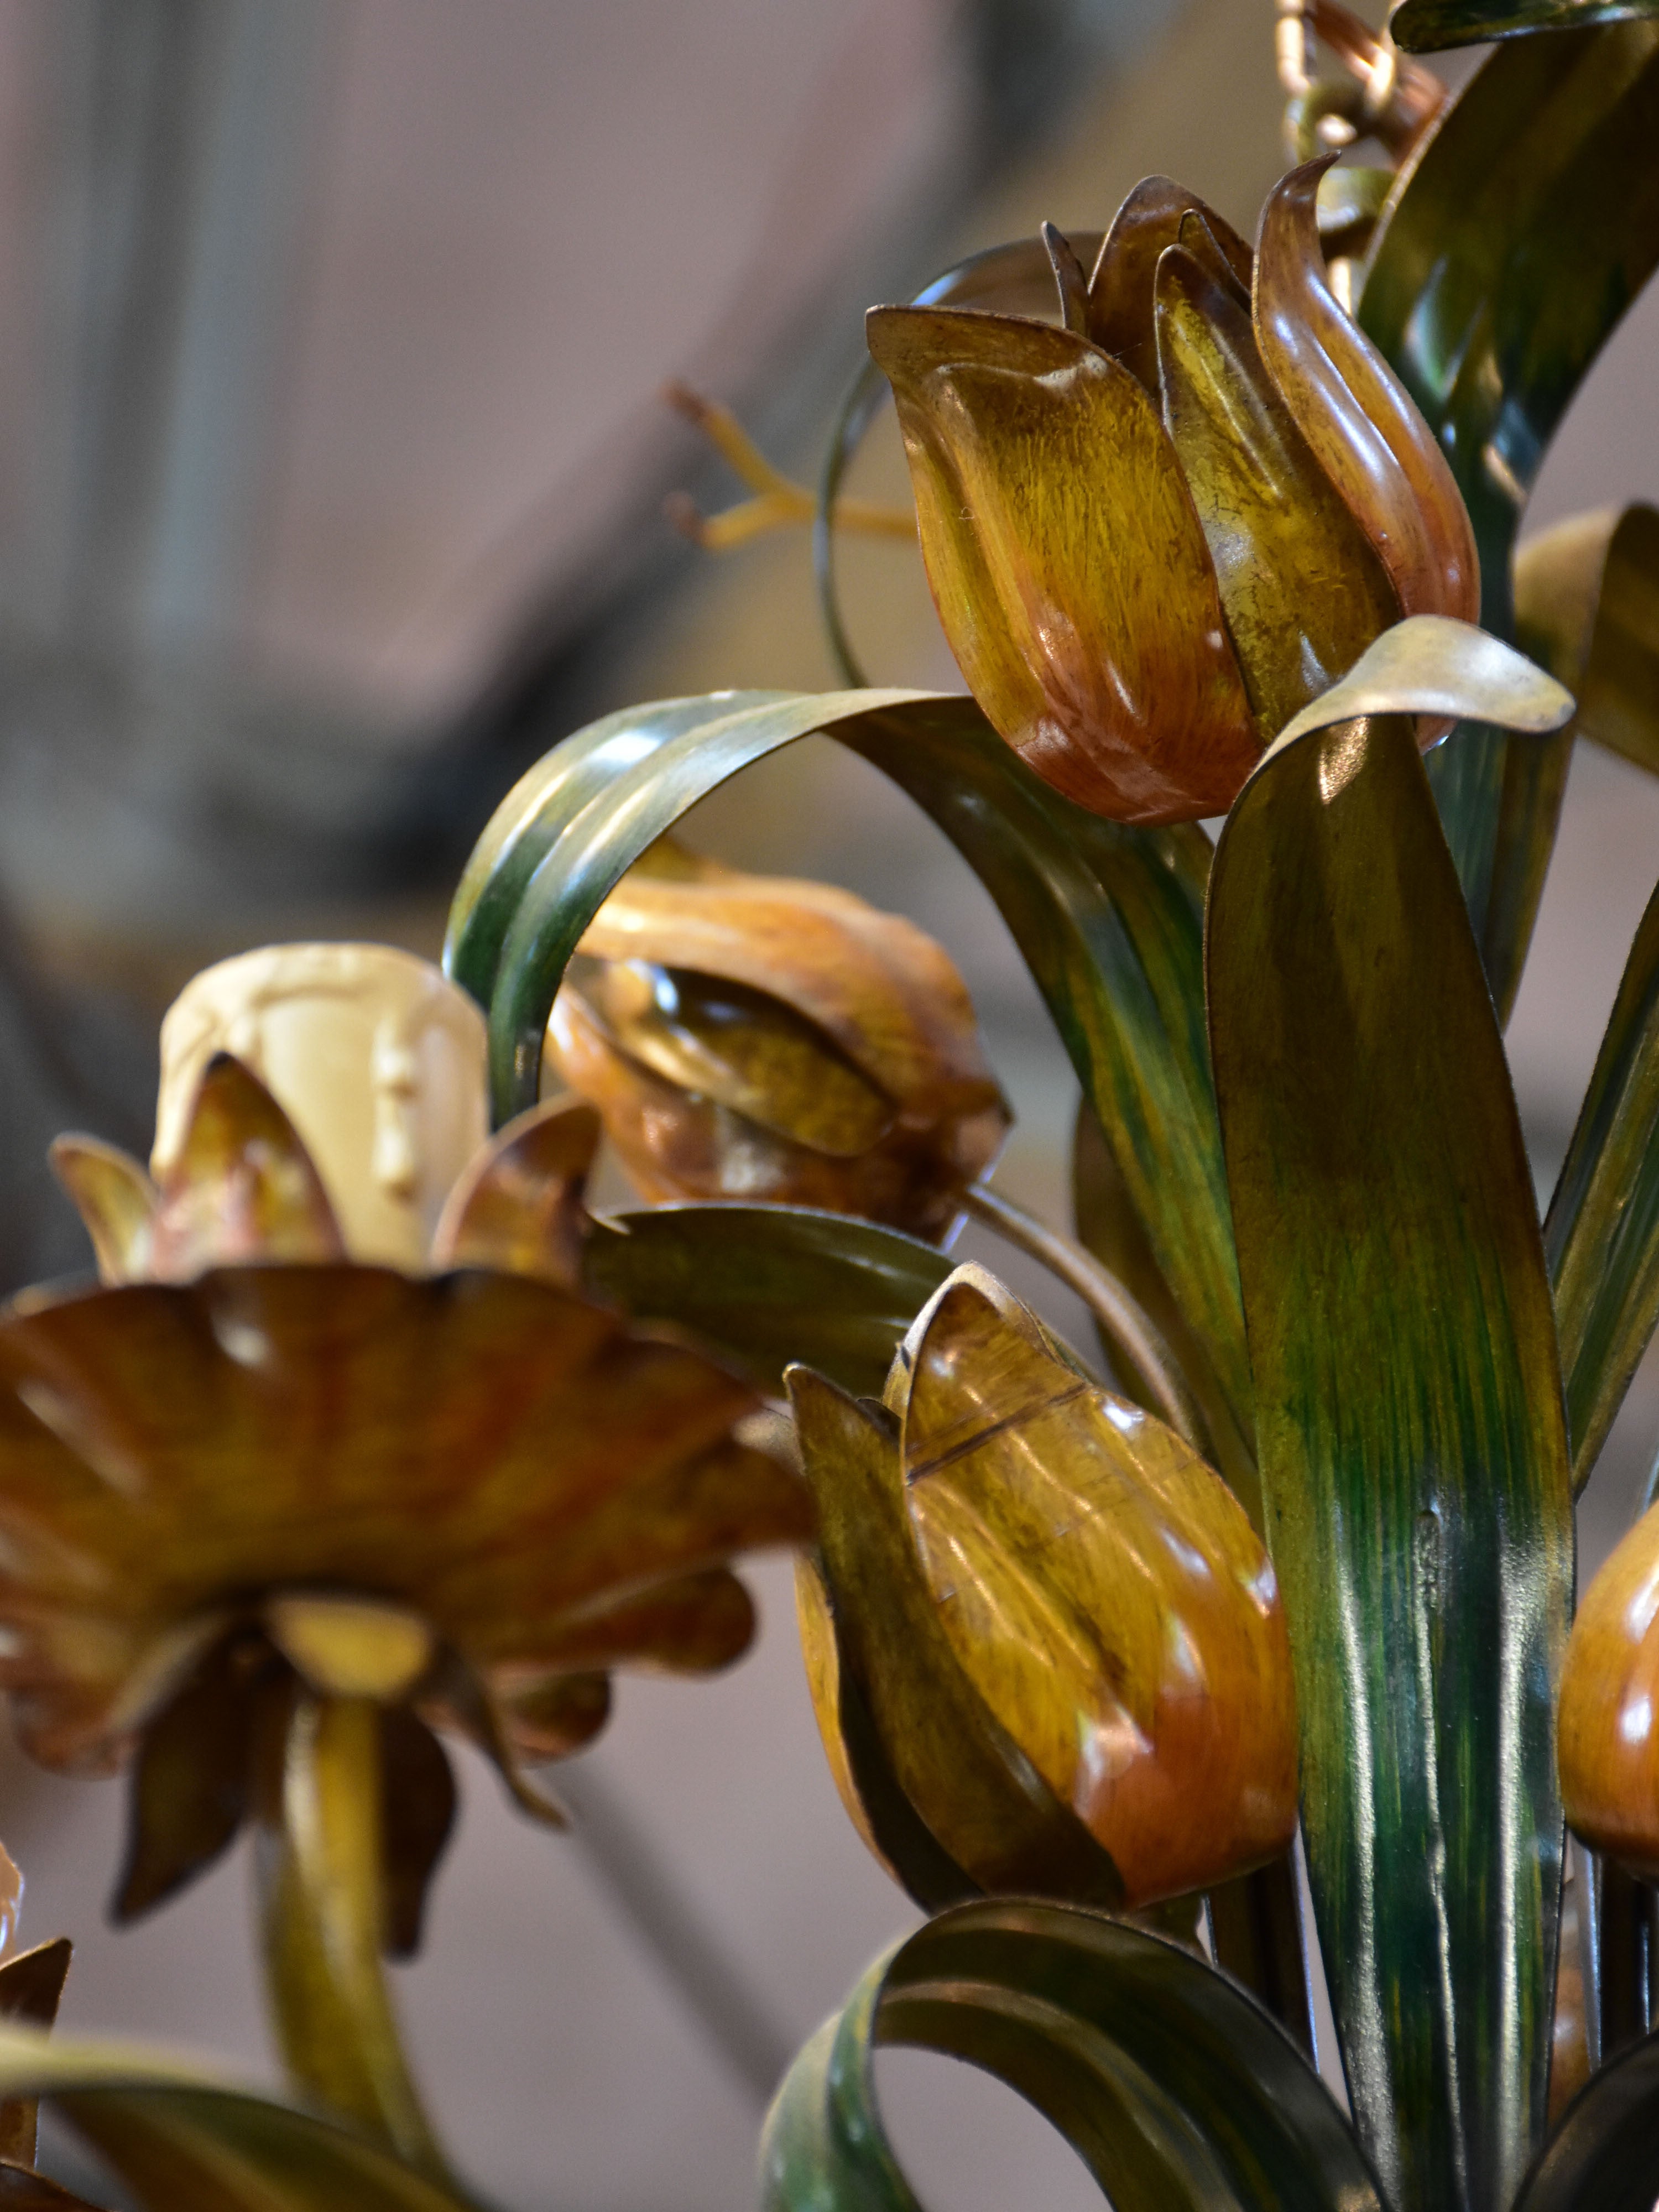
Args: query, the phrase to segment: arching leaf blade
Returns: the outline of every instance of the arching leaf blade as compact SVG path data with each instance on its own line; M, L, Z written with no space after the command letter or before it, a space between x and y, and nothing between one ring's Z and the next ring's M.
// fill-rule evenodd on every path
M1258 1444L1270 1542L1291 1625L1301 1712L1304 1830L1318 1920L1358 2126L1395 2201L1433 2212L1506 2207L1543 2129L1561 1847L1551 1704L1565 1644L1573 1573L1571 1498L1553 1323L1529 1179L1496 1023L1409 724L1387 717L1308 738L1266 760L1228 818L1212 874L1208 951L1212 1045L1258 1398Z
M658 742L708 719L714 698L728 710L788 696L757 690L692 696L621 710L583 728L580 744L556 744L529 769L499 806L470 855L451 904L445 952L446 967L453 977L487 1006L504 933L525 887L563 823L637 756L642 735Z
M1429 52L1544 32L1578 29L1659 16L1659 0L1405 0L1392 16L1389 27L1397 44L1407 52Z
M693 1330L775 1393L781 1389L783 1369L795 1360L811 1365L854 1395L879 1395L896 1345L915 1316L952 1270L951 1259L931 1245L866 1220L805 1209L722 1203L665 1206L623 1215L597 1224L583 1255L586 1287L641 1320L671 1321Z
M1576 1488L1587 1481L1638 1363L1659 1322L1659 891L1655 891L1634 939L1589 1085L1547 1217L1545 1240L1554 1291Z
M1512 635L1511 564L1518 521L1552 437L1595 357L1659 261L1659 176L1650 155L1659 129L1659 22L1632 20L1503 43L1460 93L1403 176L1380 224L1357 312L1442 441L1475 526L1482 567L1484 626L1502 637ZM1431 758L1430 773L1496 1001L1506 1012L1519 979L1559 813L1565 744L1544 759L1493 728L1470 722L1454 732Z
M544 855L514 900L489 903L499 948L492 963L481 935L467 939L475 973L490 968L492 1079L498 1119L535 1096L545 1018L566 963L588 921L629 864L699 799L743 768L813 731L825 731L881 768L928 812L980 875L1019 945L1111 1144L1160 1266L1211 1360L1240 1427L1248 1434L1249 1386L1203 1022L1201 921L1208 844L1196 830L1142 830L1106 822L1066 802L1024 768L969 698L933 694L862 692L803 696L729 713L716 696L706 722L664 736L651 708L641 708L633 763L567 815L560 801L539 810L532 835ZM590 739L580 732L562 746L578 766ZM600 742L615 750L617 732L609 724Z
M1649 2212L1659 2193L1659 2036L1650 2036L1624 2051L1596 2073L1569 2108L1517 2199L1516 2212Z
M915 2203L883 2134L870 2057L876 2044L905 2044L964 2058L1012 2085L1060 2130L1121 2212L1382 2212L1382 2198L1344 2118L1291 2042L1244 1992L1188 1950L1107 1916L1079 1908L997 1899L963 1905L938 1916L869 1972L842 2014L815 2037L786 2080L768 2123L762 2155L763 2212L912 2212Z
M148 2212L474 2212L470 2200L407 2167L388 2150L335 2122L225 2085L210 2074L136 2047L60 2039L9 2026L0 2029L0 2099L48 2096L131 2189Z
M1659 773L1659 509L1641 502L1573 517L1522 542L1515 562L1516 637L1523 650L1559 678L1578 700L1574 731L1651 773Z

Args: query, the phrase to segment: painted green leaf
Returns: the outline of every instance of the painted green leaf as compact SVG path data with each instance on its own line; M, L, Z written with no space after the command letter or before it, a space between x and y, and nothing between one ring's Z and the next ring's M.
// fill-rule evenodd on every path
M629 1213L597 1224L584 1254L585 1287L641 1320L672 1321L693 1329L770 1390L779 1391L785 1366L797 1359L813 1366L854 1395L879 1395L896 1346L917 1313L950 1273L953 1262L938 1249L893 1230L853 1217L799 1209L719 1203L672 1205Z
M1025 769L968 698L891 691L810 695L744 706L713 695L698 721L684 702L639 708L632 726L614 716L563 741L560 776L535 770L488 829L453 919L447 965L489 1008L495 1111L501 1120L535 1098L545 1019L564 967L588 921L629 865L696 802L742 768L813 731L827 731L889 774L952 839L994 898L1030 966L1109 1139L1160 1266L1208 1357L1241 1428L1249 1432L1249 1381L1204 1030L1200 924L1209 847L1196 830L1140 830L1107 822L1069 804Z
M1358 319L1389 358L1443 442L1474 523L1483 567L1483 624L1501 637L1512 635L1511 562L1519 518L1550 441L1592 362L1659 259L1659 22L1632 21L1503 44L1463 89L1407 175L1381 227L1358 308ZM1431 758L1430 773L1497 1005L1506 1013L1519 980L1559 812L1563 764L1545 749L1472 724L1452 734Z
M1595 2075L1567 2112L1517 2200L1515 2212L1650 2212L1659 2194L1659 2036L1650 2036L1622 2053Z
M1515 573L1516 637L1521 647L1571 690L1579 704L1573 730L1652 773L1659 773L1659 509L1640 503L1571 518L1523 541L1516 556Z
M1391 17L1389 28L1397 44L1407 52L1425 52L1522 36L1534 33L1587 27L1659 17L1659 0L1508 0L1493 5L1493 0L1405 0Z
M1124 1285L1158 1330L1200 1408L1209 1440L1212 1461L1260 1528L1261 1522L1260 1484L1251 1441L1241 1432L1207 1358L1159 1267L1122 1176L1090 1104L1080 1100L1073 1145L1072 1175L1074 1227L1078 1240ZM1097 1333L1106 1372L1114 1388L1151 1411L1158 1412L1155 1394L1097 1327Z
M9 2026L0 2029L0 2099L50 2096L149 2212L470 2212L470 2201L408 2168L390 2152L331 2121L248 2094L138 2047L64 2039Z
M1382 2212L1383 2200L1343 2116L1290 2039L1245 1993L1185 1948L1097 1912L1062 1905L994 1900L961 1905L934 1918L867 1973L845 2009L804 2048L769 2115L762 2152L763 2212L920 2212L883 2133L872 2077L872 2049L878 2044L913 2045L965 2059L1006 2081L1045 2115L1079 2153L1118 2212Z
M546 842L538 833L544 821L569 821L647 749L703 722L714 713L757 706L787 695L757 690L689 696L617 711L583 728L580 745L556 745L525 774L497 809L469 856L450 907L445 963L453 978L488 1007L501 940L531 878L545 855Z
M1659 896L1656 890L1638 930L1588 1090L1549 1209L1545 1234L1556 1304L1576 1487L1587 1480L1659 1318Z
M1552 1707L1573 1587L1571 1495L1553 1316L1528 1173L1492 1006L1409 723L1388 717L1345 724L1269 756L1229 817L1212 872L1208 951L1212 1046L1257 1394L1258 1448L1270 1543L1290 1617L1301 1710L1304 1829L1315 1902L1357 2124L1395 2205L1419 2212L1504 2212L1542 2131L1561 1857Z

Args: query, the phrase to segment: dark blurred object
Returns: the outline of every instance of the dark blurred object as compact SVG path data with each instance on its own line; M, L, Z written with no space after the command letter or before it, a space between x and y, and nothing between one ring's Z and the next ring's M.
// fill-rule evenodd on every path
M969 197L1060 111L1156 0L894 0L826 26L820 11L712 0L685 12L640 0L595 22L577 5L400 11L387 0L261 7L257 0L20 0L0 37L9 48L11 175L0 175L0 283L16 330L0 395L33 458L0 515L0 638L9 682L0 868L31 907L45 885L104 929L402 888L442 877L518 767L593 704L605 653L670 588L684 557L660 527L661 495L685 474L686 440L654 400L665 374L768 399L755 413L773 443L799 442L854 357L861 307L923 276Z

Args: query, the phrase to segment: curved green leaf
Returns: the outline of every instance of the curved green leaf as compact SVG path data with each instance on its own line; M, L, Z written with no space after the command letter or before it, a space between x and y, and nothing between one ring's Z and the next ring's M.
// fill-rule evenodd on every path
M1291 1623L1302 1727L1304 1831L1316 1907L1357 2125L1396 2204L1427 2212L1504 2212L1543 2129L1562 1843L1552 1717L1573 1587L1571 1494L1553 1316L1531 1186L1496 1022L1409 724L1391 718L1347 724L1268 757L1229 817L1212 871L1208 949L1212 1038L1257 1396L1258 1444L1270 1544Z
M584 1286L641 1320L672 1321L691 1328L775 1394L787 1364L798 1359L819 1370L854 1395L880 1395L896 1347L918 1312L952 1271L952 1261L936 1248L891 1229L850 1216L786 1207L714 1203L663 1206L598 1222L584 1252Z
M550 796L529 779L489 826L452 927L446 964L489 1007L495 1111L502 1120L535 1099L545 1020L563 969L586 924L628 866L696 802L741 769L814 731L825 731L882 769L934 819L981 878L1024 953L1103 1127L1162 1269L1212 1364L1241 1429L1249 1433L1249 1380L1204 1030L1200 926L1209 846L1196 830L1140 830L1107 822L1066 801L1024 768L967 697L901 692L848 692L738 707L715 695L698 722L682 702L640 708L631 726L613 717L563 741L562 773ZM596 749L604 757L603 776L587 764Z
M1403 178L1378 229L1357 317L1384 352L1443 442L1474 524L1483 568L1483 625L1501 637L1512 635L1511 562L1518 520L1550 440L1595 356L1659 260L1659 23L1632 21L1502 45L1464 88ZM1473 724L1455 732L1431 757L1430 773L1496 1002L1506 1013L1518 981L1559 810L1565 741L1553 757Z
M469 2200L408 2168L389 2151L332 2121L238 2090L205 2073L137 2047L69 2040L9 2026L0 2028L0 2100L47 2095L135 2193L148 2212L469 2212Z
M1522 542L1516 559L1516 641L1574 692L1578 702L1574 730L1651 773L1659 773L1659 509L1640 503L1571 518Z
M1391 17L1389 28L1397 44L1407 52L1426 52L1523 36L1533 33L1589 27L1659 16L1659 0L1404 0Z
M1079 1101L1073 1144L1072 1177L1074 1229L1079 1242L1121 1281L1157 1328L1200 1409L1216 1466L1261 1530L1261 1492L1251 1442L1240 1431L1209 1361L1158 1264L1124 1179L1087 1099ZM1107 1376L1115 1389L1158 1413L1154 1395L1097 1323L1096 1332Z
M1048 2118L1079 2154L1118 2212L1382 2212L1383 2200L1342 2115L1291 2040L1246 1994L1185 1948L1103 1915L1076 1907L998 1900L963 1905L936 1917L869 1971L844 2011L804 2048L769 2115L761 2154L763 2212L920 2212L882 2131L871 2065L875 2044L905 2044L966 2059L1007 2081Z
M1624 2052L1595 2074L1568 2110L1516 2201L1516 2212L1650 2212L1659 2196L1659 2036L1650 2036Z
M641 750L706 721L714 712L757 706L789 695L758 690L694 696L620 710L587 726L579 733L582 743L556 745L526 772L496 810L469 855L450 907L445 951L446 970L488 1009L501 943L532 875L545 856L546 844L538 832L544 821L569 819L641 756Z
M1655 892L1636 934L1585 1098L1548 1211L1544 1237L1555 1296L1576 1487L1587 1480L1659 1318L1659 891Z

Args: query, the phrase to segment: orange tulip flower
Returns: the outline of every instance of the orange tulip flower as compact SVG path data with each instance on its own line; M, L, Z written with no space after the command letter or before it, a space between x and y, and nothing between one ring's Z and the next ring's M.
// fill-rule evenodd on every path
M1146 824L1225 811L1266 744L1298 709L1341 677L1382 631L1411 613L1477 618L1480 575L1470 523L1446 462L1407 392L1331 291L1319 243L1315 199L1324 160L1286 175L1267 203L1255 256L1199 198L1164 178L1146 179L1125 201L1087 277L1063 237L1049 232L1064 325L969 309L879 307L867 319L870 350L892 386L908 455L928 577L948 641L987 716L1036 772L1069 798L1108 817Z
M549 1029L550 1054L566 1083L596 1107L631 1178L648 1200L740 1199L856 1213L937 1240L957 1218L962 1190L991 1164L1010 1115L984 1058L967 988L945 951L912 924L830 885L755 877L663 847L612 892L582 940L580 962L559 994Z

